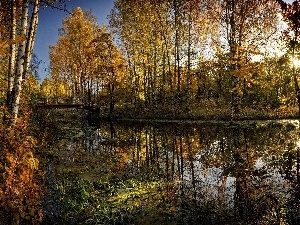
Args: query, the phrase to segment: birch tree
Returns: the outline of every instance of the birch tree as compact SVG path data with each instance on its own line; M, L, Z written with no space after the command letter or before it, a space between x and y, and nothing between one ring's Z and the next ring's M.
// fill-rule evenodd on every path
M17 43L13 42L10 48L7 82L7 106L10 119L8 120L10 125L14 125L18 116L19 112L20 100L23 81L26 77L32 55L38 24L38 18L40 7L44 4L52 6L63 3L65 0L5 0L2 4L6 3L9 10L9 36L11 40L16 40L17 36L22 37L21 41Z

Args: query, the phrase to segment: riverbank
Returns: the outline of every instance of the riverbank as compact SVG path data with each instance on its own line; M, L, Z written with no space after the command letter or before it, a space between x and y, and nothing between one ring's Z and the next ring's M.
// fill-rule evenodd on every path
M231 121L236 121L259 120L271 120L294 119L299 119L298 109L295 107L283 107L285 108L272 109L268 108L262 109L245 108L240 110L240 113L235 115L232 117L230 109L206 108L202 109L201 111L193 112L172 111L168 111L150 110L144 109L139 111L127 109L127 110L122 109L117 110L111 115L106 114L99 117L102 119L116 121L139 121L141 122L146 121L165 122L163 121L177 122L181 122L188 121L192 122L219 121L217 122L224 121L226 122Z

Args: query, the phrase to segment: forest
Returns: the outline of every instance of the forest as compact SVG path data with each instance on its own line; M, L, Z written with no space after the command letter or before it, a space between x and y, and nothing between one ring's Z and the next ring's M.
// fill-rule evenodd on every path
M298 115L297 45L298 19L294 19L298 10L296 5L282 10L276 1L157 1L116 1L114 8L109 16L110 22L109 28L98 26L93 15L74 8L73 14L65 19L57 45L50 47L50 57L51 61L50 72L51 76L42 82L40 89L44 98L61 98L100 106L105 114L113 114L117 116L132 117L184 118L206 119L211 118L224 119L293 117Z
M286 2L282 0L115 0L113 8L108 16L109 25L99 25L93 12L74 8L62 22L57 43L49 47L50 64L47 77L41 81L38 73L40 61L33 51L38 24L39 11L44 7L50 7L54 10L63 10L67 0L1 0L0 5L0 224L249 224L297 224L300 220L300 146L299 137L300 93L299 79L300 67L300 1Z

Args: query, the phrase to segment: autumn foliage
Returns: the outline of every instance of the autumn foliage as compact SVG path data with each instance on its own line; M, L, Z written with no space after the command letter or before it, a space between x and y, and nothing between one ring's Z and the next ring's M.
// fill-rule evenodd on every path
M10 128L5 124L0 124L0 148L1 152L0 165L1 176L0 181L0 220L4 221L4 224L38 224L42 219L42 211L40 203L40 199L42 192L37 180L39 160L34 157L36 142L34 137L30 135L29 120L29 115L27 113L17 120L16 125Z

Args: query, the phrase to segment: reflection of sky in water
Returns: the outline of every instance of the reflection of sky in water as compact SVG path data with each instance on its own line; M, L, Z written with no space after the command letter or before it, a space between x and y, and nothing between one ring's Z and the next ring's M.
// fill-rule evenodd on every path
M222 197L225 202L230 208L234 208L234 198L236 190L236 178L232 176L223 176L223 169L219 167L207 167L207 165L202 165L201 160L202 155L205 150L200 150L198 154L194 157L197 159L193 161L194 177L197 186L196 189L206 193L200 197L205 197L207 201L211 198L218 198ZM268 166L263 157L259 157L255 161L253 170L257 171L261 171L265 170L265 174L261 176L250 174L250 181L249 186L259 192L265 191L274 193L278 197L285 199L289 198L293 190L291 183L285 179L283 174L279 170L273 166ZM187 187L191 186L193 178L189 166L185 166L183 181ZM210 147L210 151L216 154L220 151L220 141L214 141ZM299 128L299 120L284 120L280 122L284 125L293 125L296 129ZM297 174L297 162L295 162L291 172ZM300 140L299 138L296 144L296 148L300 148ZM223 138L222 141L226 143L226 139ZM283 151L289 151L288 149Z
M223 169L215 167L205 168L198 160L193 162L194 168L195 179L197 184L196 190L202 193L198 195L201 201L201 197L205 201L210 200L213 198L218 198L223 197L222 201L223 200L227 203L229 207L233 207L233 202L235 190L235 178L230 176L226 177L222 177ZM188 187L192 182L192 174L187 168L184 172L184 181ZM202 158L199 154L196 158Z
M205 200L203 201L211 200L211 198L215 198L222 199L230 208L234 208L234 197L236 190L236 178L231 176L222 176L223 170L220 168L214 167L206 168L198 161L194 161L194 174L196 182L196 188L198 192L199 200ZM260 177L251 175L251 180L249 185L255 188L256 187L258 192L265 191L267 192L270 191L275 194L279 197L288 199L292 190L291 184L285 180L283 176L279 172L275 170L266 174L264 177ZM183 181L186 188L191 188L192 179L192 175L190 169L185 169L184 174ZM260 169L264 168L264 164L261 158L256 161L255 169Z
M180 136L184 149L183 156L183 165L178 157L179 151L176 147L172 146L172 141L180 137L177 133L168 133L162 129L162 133L157 132L156 128L148 127L139 130L139 132L132 132L133 128L127 132L121 131L122 127L115 127L117 135L113 140L110 136L110 131L108 127L101 127L93 133L84 133L80 132L76 137L85 139L83 142L74 142L66 144L68 151L65 159L70 160L79 147L80 143L85 145L87 150L92 144L97 155L109 148L110 141L122 141L127 140L125 146L119 147L127 157L126 163L128 167L137 169L142 164L136 162L146 160L145 154L146 142L149 146L147 151L158 151L160 156L159 161L159 168L166 170L165 162L167 157L170 164L173 157L175 166L174 175L174 181L179 196L183 186L185 192L188 196L192 196L196 192L197 200L206 201L213 199L219 199L233 209L237 181L234 173L224 171L230 169L237 170L235 162L232 162L233 146L231 137L228 131L221 133L218 137L207 135L209 145L201 146L198 135L202 137L196 128L191 129L194 133L189 137L189 141L193 143L191 148L196 148L197 153L194 153L192 163L189 158L186 136ZM241 169L246 178L247 186L254 193L258 195L269 192L283 199L289 198L292 191L292 187L291 182L286 179L280 170L280 160L284 161L281 154L286 151L291 151L286 147L289 142L293 143L296 147L300 147L300 140L298 137L299 120L282 120L281 125L294 127L293 129L273 130L275 128L267 126L271 121L258 122L253 130L266 126L266 129L261 130L259 134L265 135L268 131L273 139L279 138L275 135L283 135L287 143L283 143L276 151L269 151L269 145L264 148L253 146L257 143L255 139L262 138L262 144L274 144L273 140L266 140L270 136L262 137L254 137L255 142L249 136L247 140L252 144L247 151L251 151L255 156L252 166L248 165ZM225 149L230 150L225 154L228 154L228 158L221 157ZM217 165L210 164L211 160L217 160ZM183 166L182 182L180 171L180 166ZM294 164L292 173L296 173L296 164ZM138 151L139 159L130 157L137 156ZM207 157L208 161L203 161L203 157ZM289 137L288 132L294 132ZM165 139L170 143L163 143ZM194 176L193 176L191 167L193 167ZM177 150L172 152L173 147ZM272 157L278 157L273 160ZM179 145L178 139L176 144Z

